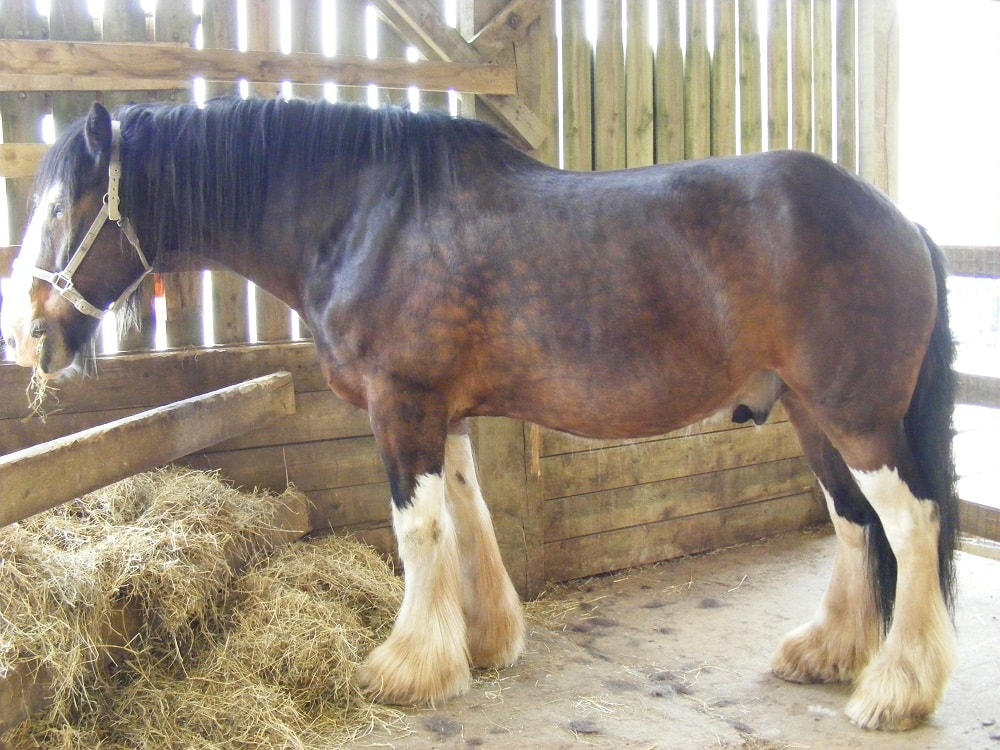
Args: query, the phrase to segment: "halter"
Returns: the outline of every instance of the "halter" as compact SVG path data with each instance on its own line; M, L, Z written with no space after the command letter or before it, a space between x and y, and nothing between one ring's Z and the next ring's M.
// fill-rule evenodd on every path
M138 238L128 219L121 216L119 205L119 191L122 172L120 122L112 120L112 144L109 167L109 183L101 209L65 267L62 271L53 272L36 267L31 272L34 277L50 283L55 290L81 313L99 319L103 318L105 313L118 307L135 291L152 268L141 248ZM109 220L117 223L124 236L135 251L144 268L143 272L119 297L113 304L103 310L90 303L74 286L73 276L89 252L97 236Z

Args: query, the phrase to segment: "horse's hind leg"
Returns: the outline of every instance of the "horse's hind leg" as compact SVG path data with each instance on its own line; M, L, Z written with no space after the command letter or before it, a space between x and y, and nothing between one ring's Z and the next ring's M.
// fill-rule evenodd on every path
M370 399L368 410L391 485L393 526L404 571L404 596L393 629L386 641L371 652L359 677L364 688L382 702L397 704L430 704L467 691L470 679L465 620L462 610L462 583L458 536L446 496L446 483L443 474L447 417L442 407L430 400L426 392L402 393L383 387L377 401Z
M906 458L899 462L885 462L873 468L872 462L859 461L860 469L852 469L853 476L879 516L897 565L896 592L891 624L883 647L857 680L855 691L845 710L855 723L866 728L905 729L915 726L934 711L942 697L954 665L956 648L954 632L945 601L939 574L939 537L942 532L938 503L933 500L920 498L912 488L916 483L901 476L901 466L911 465Z
M772 662L772 670L778 677L795 682L845 682L853 680L870 660L878 647L881 636L881 625L867 561L867 543L864 523L873 517L874 512L861 492L840 455L803 409L794 393L787 393L782 400L798 433L806 456L821 485L838 540L833 569L829 586L812 620L793 630L786 636Z
M462 579L462 605L465 616L469 654L474 665L481 667L498 667L511 665L521 655L524 642L524 619L518 595L503 565L489 512L480 488L470 439L464 428L460 431L449 435L446 443L445 464L445 479L447 506L456 524Z

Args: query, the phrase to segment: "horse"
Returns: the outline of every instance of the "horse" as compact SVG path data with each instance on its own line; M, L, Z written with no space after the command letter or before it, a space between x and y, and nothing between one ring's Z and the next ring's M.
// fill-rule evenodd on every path
M391 633L368 657L358 679L376 699L395 704L433 704L464 692L470 684L470 665L499 668L514 663L525 646L521 604L505 570L478 480L466 420L475 416L506 416L586 437L633 438L663 434L723 410L738 422L763 422L778 401L784 406L824 495L838 540L831 580L814 617L785 636L770 667L776 676L795 682L854 682L845 713L861 728L906 729L919 723L939 706L956 658L953 612L957 516L951 436L955 383L942 253L922 227L911 222L879 191L821 156L785 150L593 174L562 171L529 158L491 125L438 113L301 101L227 99L195 105L132 105L111 116L99 103L61 135L40 166L31 216L0 320L7 347L17 361L51 379L86 367L97 322L152 269L168 270L193 253L238 272L288 304L309 325L329 387L342 399L366 410L390 484L392 521L404 575L404 596Z

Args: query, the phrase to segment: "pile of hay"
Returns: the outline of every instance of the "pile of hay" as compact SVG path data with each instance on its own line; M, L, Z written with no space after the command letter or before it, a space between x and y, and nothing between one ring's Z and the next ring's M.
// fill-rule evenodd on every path
M213 474L174 469L142 474L0 532L0 681L19 671L45 681L52 698L46 711L0 739L17 748L328 748L343 746L375 726L396 722L398 713L373 704L362 695L352 677L369 649L386 636L401 598L401 582L373 551L350 539L334 537L273 552L274 516L289 496L238 492ZM119 636L123 630L135 635L126 645Z

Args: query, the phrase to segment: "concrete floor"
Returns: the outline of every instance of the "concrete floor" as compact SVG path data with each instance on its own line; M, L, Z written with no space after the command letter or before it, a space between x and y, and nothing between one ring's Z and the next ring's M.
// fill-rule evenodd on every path
M1000 561L961 552L958 568L960 590L956 618L960 651L958 667L940 711L927 724L907 733L870 732L853 727L841 711L849 693L847 686L786 684L771 675L767 665L784 632L809 619L827 585L836 540L827 532L808 532L564 586L546 598L565 613L554 630L532 622L526 655L511 669L477 675L471 693L435 709L409 710L399 727L364 738L357 746L421 750L429 748L623 748L646 750L754 749L802 748L1000 750Z

